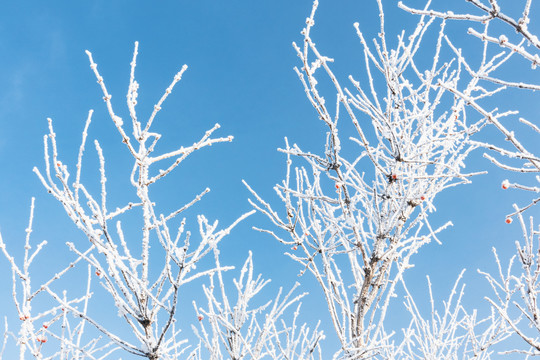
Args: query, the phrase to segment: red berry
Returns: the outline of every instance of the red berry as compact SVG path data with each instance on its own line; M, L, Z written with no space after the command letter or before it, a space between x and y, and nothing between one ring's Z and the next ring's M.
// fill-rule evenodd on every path
M202 321L203 320L203 316L202 315L198 315L197 319L198 317L198 321Z
M297 250L297 246L296 245L291 249L293 250Z
M38 336L36 340L41 343L43 343L47 342L47 338L44 336Z
M391 177L394 181L395 180L397 179L397 175L396 174L392 174Z
M508 224L512 223L512 219L510 218L506 218L505 222Z
M102 275L101 274L100 271L96 271L95 273L98 277Z
M47 324L43 324L43 328L47 329L48 327L48 325Z
M341 187L339 186L341 185L337 184L335 185L336 189L339 189Z
M501 185L502 189L506 189L504 190L508 189L510 184L508 180L504 180Z
M425 196L422 195L420 198L423 202L425 200Z

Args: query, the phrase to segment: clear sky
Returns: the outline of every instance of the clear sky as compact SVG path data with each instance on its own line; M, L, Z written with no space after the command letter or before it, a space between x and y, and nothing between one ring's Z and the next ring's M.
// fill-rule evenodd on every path
M266 199L279 207L272 187L284 177L285 157L275 149L284 145L284 137L306 149L320 153L324 152L325 130L308 101L292 67L301 65L290 43L303 41L300 32L311 9L311 1L183 0L151 2L135 1L40 1L0 2L0 196L0 231L10 250L20 257L31 197L37 197L33 241L49 240L49 244L35 265L38 273L33 285L58 270L59 260L69 259L65 241L81 242L86 240L68 219L60 205L45 191L32 171L33 165L43 169L43 136L47 131L47 116L53 119L62 161L73 169L85 119L90 108L95 110L88 140L98 139L104 150L110 186L109 196L122 200L133 195L125 184L130 168L129 158L107 114L100 89L90 68L85 50L91 51L121 116L128 119L125 101L134 41L140 42L136 76L141 86L139 93L139 115L149 114L176 72L185 64L190 67L165 104L154 129L163 134L159 150L164 151L191 144L216 123L222 125L216 135L236 137L232 143L219 144L196 153L155 192L166 214L209 186L212 192L187 215L194 224L196 214L201 213L226 225L250 208L247 191L241 183L243 178ZM528 196L500 189L501 180L514 177L490 165L479 150L470 159L468 171L488 170L490 174L475 178L472 184L448 190L436 198L437 213L432 215L432 222L439 225L450 219L455 225L440 236L444 245L429 244L415 257L417 266L406 275L413 292L427 299L425 275L430 274L438 297L446 296L461 269L468 268L465 278L468 285L466 303L472 307L485 308L488 285L476 272L476 268L495 269L491 249L495 245L506 263L520 234L519 225L503 223L513 202L524 203ZM313 37L320 51L336 60L333 66L343 85L348 85L346 76L364 74L363 55L352 24L358 21L367 38L373 38L379 29L375 1L323 0L318 10ZM296 281L299 267L282 254L290 249L281 247L269 237L251 230L252 226L266 227L270 225L264 216L256 214L244 222L222 243L223 263L241 266L249 250L253 251L256 271L273 280L266 295L274 294L280 286L288 288ZM0 313L13 322L15 310L10 293L11 278L7 261L0 256ZM305 289L312 293L305 301L306 320L312 320L314 313L321 314L323 328L327 328L329 348L334 349L329 321L324 314L319 291L307 277ZM411 30L417 18L396 8L393 1L386 1L388 33L398 34L401 28ZM540 107L531 95L511 92L502 108L518 107L533 121ZM97 157L89 145L85 165L84 179L97 191L98 187ZM475 51L474 41L467 42L466 27L459 23L449 31L469 51ZM503 145L502 135L489 129L484 137ZM504 70L510 75L528 65L518 62L515 69ZM423 1L404 1L411 5L423 6ZM538 207L529 211L530 216L539 213Z

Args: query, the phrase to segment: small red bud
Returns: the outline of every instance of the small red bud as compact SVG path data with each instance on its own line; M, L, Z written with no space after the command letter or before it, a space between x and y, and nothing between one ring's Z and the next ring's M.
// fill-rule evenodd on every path
M502 189L506 190L507 189L508 189L510 184L508 180L504 180L501 185Z
M341 185L337 184L335 185L336 189L339 189L341 187L339 186Z
M512 223L512 219L510 218L506 218L505 222L508 224Z
M297 250L297 246L296 245L291 249L293 250Z
M392 174L391 177L393 180L397 180L397 175L396 174Z
M43 328L47 329L48 327L48 325L47 324L43 324Z
M199 320L197 321L202 321L203 320L203 316L202 315L198 315L197 319Z
M99 277L101 276L101 272L99 270L94 273Z
M425 200L425 196L422 195L420 198L423 202Z

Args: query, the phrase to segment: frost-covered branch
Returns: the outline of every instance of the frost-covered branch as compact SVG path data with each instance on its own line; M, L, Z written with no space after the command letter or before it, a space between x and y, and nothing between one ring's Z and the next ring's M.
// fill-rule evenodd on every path
M57 295L52 288L53 283L58 283L65 274L76 266L82 257L78 256L61 271L57 272L35 289L32 285L32 276L31 265L47 243L43 240L32 252L33 246L30 240L34 214L34 198L32 200L29 222L26 233L22 266L19 266L17 260L9 253L0 233L0 249L11 265L12 279L12 297L21 324L17 334L8 331L6 322L6 331L2 348L4 353L9 335L16 343L19 351L19 359L24 360L28 352L33 358L40 359L66 358L79 359L103 359L118 349L112 342L102 342L100 338L88 338L85 334L86 315L88 311L88 302L92 294L90 290L92 269L88 267L87 287L84 295L78 298L68 300L66 291L61 295ZM44 293L53 294L62 300L64 305L56 304L46 308L41 304L46 304L42 296L37 296ZM79 308L82 304L82 309L78 310L79 316L72 318L72 312L67 310ZM37 312L33 309L38 307L42 311ZM86 256L92 249L91 248L85 252Z
M275 300L263 302L260 306L253 306L253 300L260 291L268 284L269 280L263 280L260 275L255 277L253 273L253 262L251 252L241 271L238 279L234 280L236 291L236 303L232 303L226 291L227 287L220 271L210 277L210 287L203 287L208 303L206 307L199 307L194 303L200 323L200 331L194 328L203 345L208 351L210 359L218 360L227 357L231 359L260 359L264 358L279 359L312 359L321 358L319 341L324 338L323 334L315 328L313 332L304 324L299 327L296 323L300 307L299 303L292 319L292 324L283 319L289 307L297 303L305 294L293 295L293 291L298 287L298 283L283 297L281 288ZM214 250L216 267L220 268L218 251ZM210 329L205 326L208 322ZM278 325L281 321L282 327Z
M303 46L293 45L302 64L296 71L308 98L327 132L324 151L319 154L305 152L297 145L286 145L281 151L287 155L287 171L285 179L274 188L284 205L284 212L277 212L248 185L249 190L256 199L252 205L267 216L277 228L290 234L287 239L272 230L263 230L293 250L286 254L301 265L300 274L311 273L317 280L322 290L344 357L358 359L389 352L389 335L384 332L384 321L391 298L405 270L411 266L410 259L422 246L433 240L438 241L436 234L450 224L435 229L428 221L428 214L435 210L434 198L446 188L469 182L469 177L476 174L463 172L464 160L478 146L469 139L485 125L485 120L475 121L467 117L466 101L447 90L460 81L463 68L460 61L441 61L441 50L444 40L445 21L435 32L436 44L432 51L423 47L423 39L435 21L423 15L411 34L400 33L395 48L390 48L385 31L383 3L377 0L380 22L379 38L368 44L358 24L354 25L364 53L365 79L360 81L350 76L351 90L343 86L331 69L332 59L322 54L311 37L318 1L315 1L303 32ZM319 75L329 78L336 93L334 102L329 102L318 87ZM352 123L355 133L342 135L339 125L345 115ZM474 92L479 79L473 79L465 85L468 95ZM292 157L301 157L308 167L292 167ZM431 64L421 67L415 60L433 58Z
M507 351L531 355L540 355L540 309L538 303L538 295L540 291L540 228L535 227L534 220L531 216L528 225L521 213L516 213L523 235L522 241L516 241L516 254L510 260L506 268L502 265L495 249L493 249L498 269L498 274L494 275L479 270L479 273L485 276L491 286L494 295L486 298L497 311L501 319L505 320L515 334L521 338L531 349L526 351L522 348ZM516 259L519 264L519 269L513 266Z
M480 66L473 65L472 56L463 56L449 38L445 36L450 47L457 55L460 62L470 76L480 80L476 92L489 95L484 97L491 97L493 93L490 88L497 87L499 91L511 88L529 90L540 90L540 84L533 82L529 83L500 78L500 76L506 77L510 72L506 71L500 75L490 75L494 70L511 61L514 69L519 69L513 75L522 78L521 74L526 74L526 68L522 63L523 58L530 63L532 69L528 79L534 79L535 68L540 64L540 39L529 29L532 1L529 0L519 4L521 16L519 19L509 16L498 0L481 1L477 0L466 0L476 11L480 11L481 15L463 14L457 14L449 10L437 11L430 9L430 0L424 9L416 9L408 6L400 1L398 6L408 12L422 16L428 16L432 19L439 18L444 22L451 20L464 20L477 25L477 29L472 27L468 28L468 33L480 40L483 46L483 56ZM502 111L485 102L479 102L477 98L462 90L458 84L447 84L450 90L463 99L474 109L498 129L514 149L510 150L491 144L480 144L488 149L492 150L506 158L503 162L488 153L484 156L498 167L510 171L522 173L537 173L535 180L540 183L540 157L538 149L530 145L525 146L516 136L512 127L501 122L499 118L509 116L519 121L530 128L529 132L538 139L538 126L528 120L516 116L517 112ZM507 215L508 220L530 208L540 201L540 197L536 197L530 203L519 208L514 212ZM511 184L510 187L540 193L540 187L521 183ZM486 61L493 47L497 52L490 61ZM520 159L522 163L518 166L513 165L515 159ZM499 23L505 26L493 26ZM520 138L525 138L524 133ZM516 3L510 5L516 7Z
M403 282L406 294L405 306L411 317L411 322L408 329L403 330L409 342L404 348L407 355L403 358L413 359L490 359L493 352L490 347L504 340L510 336L505 322L498 317L493 308L491 314L484 318L479 320L476 310L468 314L462 304L465 285L461 285L458 290L464 271L462 271L451 290L449 297L443 303L443 311L440 312L433 295L431 282L428 276L429 297L430 301L429 317L423 318L426 311L418 307L406 286Z
M229 268L197 269L197 263L212 251L223 238L241 221L250 215L253 211L242 215L228 227L219 230L217 221L211 223L202 215L198 215L199 239L194 238L190 231L185 230L187 220L176 221L177 217L202 199L209 189L205 189L192 200L171 213L164 215L159 212L159 203L150 197L150 187L158 180L170 174L185 158L201 148L217 143L233 141L231 136L216 138L212 137L214 131L220 128L217 124L192 145L164 154L153 155L154 149L162 134L151 132L151 127L163 103L181 78L187 67L183 66L158 102L146 123L141 123L136 112L139 85L135 79L135 72L138 47L136 42L131 67L127 103L131 120L131 134L123 120L116 114L110 95L91 53L87 51L91 67L102 90L108 113L133 160L133 170L130 176L135 200L113 210L108 209L109 199L107 184L105 155L97 139L94 143L99 161L99 177L101 188L100 195L91 194L81 182L82 162L88 130L92 116L90 111L83 133L76 169L76 179L72 185L69 180L70 174L68 165L62 162L58 150L52 120L49 118L49 134L44 137L45 159L45 174L34 168L43 185L63 206L67 214L76 226L85 234L95 251L89 253L78 250L79 245L68 243L70 249L91 266L104 289L108 292L118 311L138 343L126 339L108 330L107 324L101 324L90 316L65 302L62 297L47 291L64 307L91 324L116 344L131 353L151 359L173 359L177 354L185 351L186 342L176 338L180 330L172 330L179 300L184 294L180 289L187 283ZM131 239L128 243L125 239L124 225L120 219L134 208L140 208L140 238L138 242ZM163 257L161 261L151 261L150 250L152 242L162 247ZM170 227L174 220L178 223L175 229ZM139 256L133 253L140 250Z

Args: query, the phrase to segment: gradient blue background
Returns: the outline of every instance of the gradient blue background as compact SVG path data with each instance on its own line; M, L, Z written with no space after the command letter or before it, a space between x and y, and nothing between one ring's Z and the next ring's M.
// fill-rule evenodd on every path
M192 155L178 171L156 187L155 197L165 213L180 206L208 186L213 191L186 216L195 225L195 214L204 213L210 220L219 219L223 227L250 209L247 191L241 183L242 178L281 211L272 187L283 179L286 158L275 149L284 145L283 137L309 151L324 152L325 130L305 96L304 90L292 68L301 65L290 43L303 41L300 32L311 9L311 1L232 1L165 1L153 2L115 1L69 2L51 1L1 2L0 7L0 200L0 229L10 251L20 259L31 197L36 196L33 241L49 240L49 244L34 265L34 286L59 270L59 264L71 260L64 243L71 240L83 247L85 239L66 216L60 205L45 191L32 171L33 165L43 169L43 136L47 131L47 116L54 120L61 160L74 172L80 137L89 108L95 110L84 163L83 178L91 189L98 191L98 167L92 140L97 138L105 151L111 209L134 197L125 177L131 169L130 158L106 112L105 105L84 51L90 50L109 89L115 109L125 119L129 119L125 102L134 40L140 42L136 79L140 84L138 114L144 120L183 63L190 66L159 114L153 130L164 134L157 151L165 151L193 143L218 121L222 127L215 135L236 137L233 142L208 147ZM455 225L440 235L443 245L429 244L415 258L416 267L405 276L420 305L427 302L425 274L430 274L437 298L446 297L461 268L468 268L465 278L468 285L465 305L487 311L483 297L490 294L487 283L476 273L476 269L495 270L491 247L497 247L504 262L514 253L514 241L521 237L518 224L506 225L503 220L514 202L525 205L530 195L499 189L502 179L525 179L504 172L488 163L480 150L470 157L467 171L489 170L489 174L475 178L472 184L447 190L436 198L437 212L430 217L435 226L451 220ZM336 59L333 68L344 86L349 86L345 76L365 77L362 51L352 24L358 21L368 40L377 35L378 19L375 1L322 1L317 14L313 38L322 53ZM286 249L265 235L252 231L251 226L270 227L264 216L257 214L245 221L221 244L223 263L241 266L250 249L254 252L255 270L273 281L259 300L276 293L279 286L289 289L296 280L299 267L282 254ZM311 295L304 300L303 320L321 319L327 338L325 347L330 354L337 347L318 289L307 275L301 280ZM13 331L18 325L11 297L11 276L7 261L0 256L0 315L7 315ZM532 92L510 92L503 98L502 109L519 108L527 119L536 121L540 104ZM402 27L412 31L416 18L397 9L393 1L385 1L389 38L393 39ZM471 54L478 50L480 44L466 35L467 23L449 25L449 34ZM524 77L537 84L540 77L519 59L500 71L510 78ZM503 136L490 128L478 138L504 145ZM194 323L189 293L180 316ZM402 311L389 314L390 323L405 325ZM538 152L539 148L533 137L523 134L523 141ZM81 291L75 276L67 289L75 294ZM520 134L526 129L512 123L515 119L506 122ZM423 6L423 1L407 1L410 6ZM97 291L96 303L108 304ZM538 207L528 211L528 215L538 214ZM534 21L529 28L539 30ZM445 6L441 0L434 7ZM326 98L334 100L331 91ZM186 326L186 337L192 332Z

